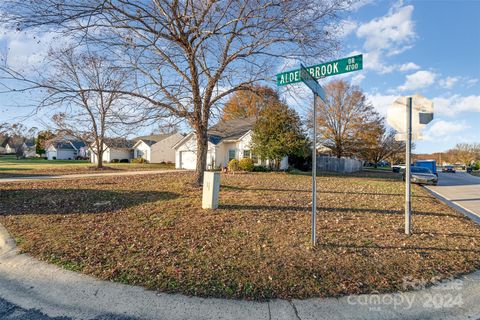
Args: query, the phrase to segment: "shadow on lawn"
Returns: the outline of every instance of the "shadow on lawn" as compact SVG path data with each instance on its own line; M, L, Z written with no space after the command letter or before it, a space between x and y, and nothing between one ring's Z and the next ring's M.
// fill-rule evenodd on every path
M319 247L343 248L356 249L369 249L392 250L390 249L397 250L399 249L404 250L417 250L426 252L431 251L454 252L476 252L480 253L480 249L467 249L455 248L433 247L429 246L425 247L419 246L403 246L381 245L361 245L353 244L331 243L319 243Z
M262 191L285 192L305 192L312 193L311 189L286 189L264 188L245 188L225 185L221 185L221 189L228 190L232 190L255 191ZM390 196L396 196L405 197L405 194L393 193L385 193L363 192L355 192L347 191L343 192L335 191L322 191L317 189L317 193L328 194L350 194L367 195ZM412 197L417 198L434 198L431 196L424 196L412 195Z
M255 210L264 211L262 210L271 211L290 211L311 213L311 207L291 206L268 205L235 204L223 204L218 206L220 209L233 210ZM335 213L349 214L360 213L370 214L393 215L403 215L404 213L403 209L399 210L389 210L385 209L381 210L377 209L361 208L341 208L321 207L317 207L317 210ZM430 216L449 217L465 219L460 215L456 215L446 214L431 212L417 211L413 211L411 214L421 216Z
M0 190L0 215L44 214L71 214L94 213L103 213L112 212L145 203L170 200L180 197L177 193L170 192L119 190L71 189L15 189L13 190Z

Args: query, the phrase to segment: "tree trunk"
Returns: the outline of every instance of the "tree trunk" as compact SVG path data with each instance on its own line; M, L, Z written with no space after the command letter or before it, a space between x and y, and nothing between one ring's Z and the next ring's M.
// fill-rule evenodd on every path
M97 153L97 168L99 169L103 168L103 150L100 150L96 149L98 150Z
M206 128L204 129L197 129L196 135L197 153L195 184L199 186L203 185L203 179L204 173L206 166L207 161L208 143Z

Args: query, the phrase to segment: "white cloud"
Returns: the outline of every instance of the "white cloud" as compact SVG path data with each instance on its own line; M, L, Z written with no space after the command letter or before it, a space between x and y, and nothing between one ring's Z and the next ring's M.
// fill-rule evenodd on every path
M399 96L393 95L372 94L366 93L366 98L367 96L368 101L370 101L374 107L381 115L386 116L388 108L389 108L398 97Z
M361 83L363 79L365 79L366 76L362 73L358 73L356 74L352 77L351 82L354 85L360 85L360 83Z
M373 19L369 22L364 24L359 27L356 33L358 38L365 38L364 48L368 51L376 51L383 50L391 53L400 50L404 45L408 45L415 38L414 25L412 20L413 6L411 5L399 7L397 6L392 7L388 14L382 17Z
M435 121L424 130L423 139L428 141L441 139L450 138L461 132L463 132L471 127L464 121L451 121L439 120Z
M463 112L480 112L480 95L474 95L466 96L454 95L446 98L442 97L433 98L432 100L434 104L435 112L441 115L455 116Z
M451 88L455 85L455 83L459 81L461 79L458 77L453 77L449 76L447 77L439 80L439 84L444 88L450 89Z
M7 54L7 63L9 67L17 71L29 71L41 65L46 57L51 46L65 46L70 40L62 36L60 39L59 35L53 32L41 32L38 30L32 29L25 31L19 31L8 29L1 25L0 26L0 43L3 43L4 49Z
M416 70L420 69L420 66L412 62L408 62L408 63L403 64L399 66L399 70L402 71L409 71Z
M430 71L422 70L406 76L406 80L404 84L398 87L398 90L403 91L415 90L427 87L434 83L436 76L436 74Z
M357 22L350 20L344 20L340 22L339 27L340 31L339 36L343 38L347 36L353 32L358 26Z
M412 61L401 65L395 64L389 64L384 61L384 57L397 55L413 47L412 43L416 37L412 15L414 7L412 5L404 6L401 0L392 6L386 15L374 19L357 27L356 36L360 39L364 39L363 49L365 50L364 68L375 71L380 74L386 74L397 70L403 71L416 70L420 68Z
M468 79L467 82L467 86L470 87L471 87L477 84L478 83L478 79L474 78L470 78L472 79Z

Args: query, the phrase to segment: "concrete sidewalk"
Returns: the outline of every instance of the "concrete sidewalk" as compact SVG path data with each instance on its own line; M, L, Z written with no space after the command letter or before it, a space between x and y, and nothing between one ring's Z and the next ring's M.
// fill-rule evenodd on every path
M29 314L32 309L39 319L105 319L236 319L294 319L299 320L318 319L480 319L480 305L478 301L480 294L480 271L454 280L412 292L391 294L350 296L337 299L333 298L322 299L318 298L303 300L273 300L266 302L260 302L190 297L184 295L160 293L133 286L99 280L92 277L68 271L32 258L27 255L17 253L12 240L5 229L0 224L0 300L0 304ZM11 317L6 319L31 319Z
M35 176L31 176L8 178L0 178L0 183L13 182L20 182L36 180L47 180L68 179L91 178L101 177L116 176L144 175L164 173L181 172L186 170L176 169L174 170L159 170L137 171L133 171L111 172L98 173L78 174L56 175L50 175L40 176L42 175Z

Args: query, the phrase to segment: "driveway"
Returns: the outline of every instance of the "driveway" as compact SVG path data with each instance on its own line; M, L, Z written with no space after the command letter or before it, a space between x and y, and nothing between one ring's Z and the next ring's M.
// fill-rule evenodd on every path
M439 173L439 182L437 186L427 186L426 188L457 206L461 208L480 219L480 177L473 176L464 172L458 172L454 173Z

